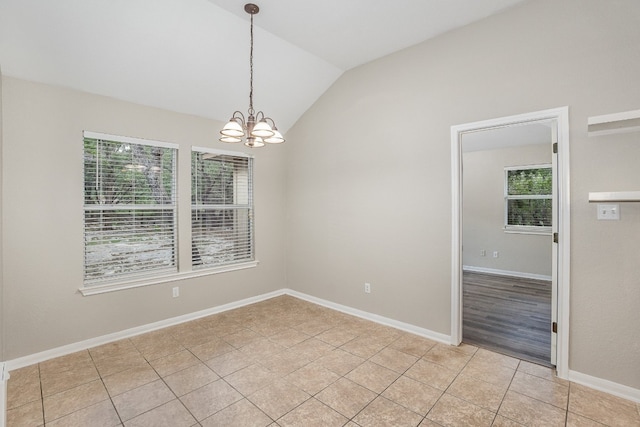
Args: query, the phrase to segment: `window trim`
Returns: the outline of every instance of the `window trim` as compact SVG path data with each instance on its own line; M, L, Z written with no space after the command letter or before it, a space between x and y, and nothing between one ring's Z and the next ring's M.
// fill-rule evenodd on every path
M78 289L83 296L88 296L102 294L116 291L148 286L200 277L241 270L257 267L259 263L258 259L254 261L204 269L167 274L168 275L150 277L124 281L95 286L87 287L83 286Z
M166 142L148 139L139 138L116 135L96 132L88 131L83 131L83 138L94 139L99 139L124 143L128 143L166 148L179 150L179 145L175 143Z
M537 199L552 200L553 196L552 192L547 195L524 195L510 196L508 193L508 172L516 170L543 169L551 169L553 174L552 163L545 163L541 164L526 165L514 166L504 166L504 210L503 229L505 233L510 234L552 235L552 226L534 226L512 225L508 225L508 204L509 200L514 200L518 199L525 200L532 200Z

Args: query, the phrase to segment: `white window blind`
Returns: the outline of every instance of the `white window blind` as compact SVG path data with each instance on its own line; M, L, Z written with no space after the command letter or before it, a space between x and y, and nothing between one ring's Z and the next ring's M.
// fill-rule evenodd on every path
M177 145L131 138L84 132L84 282L86 287L177 272L176 251L176 159Z
M552 166L546 165L518 166L505 168L505 230L531 229L542 231L550 231L552 224Z
M253 225L253 158L241 153L233 153L194 147L192 151L192 265L194 270L234 264L254 260Z

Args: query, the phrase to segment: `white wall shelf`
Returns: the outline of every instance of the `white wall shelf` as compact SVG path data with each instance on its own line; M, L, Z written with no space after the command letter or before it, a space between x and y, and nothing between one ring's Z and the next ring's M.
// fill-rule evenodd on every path
M589 202L640 202L640 191L618 191L614 192L589 192Z
M589 117L588 120L588 136L594 136L633 132L640 132L640 110L634 110L625 112L604 115Z

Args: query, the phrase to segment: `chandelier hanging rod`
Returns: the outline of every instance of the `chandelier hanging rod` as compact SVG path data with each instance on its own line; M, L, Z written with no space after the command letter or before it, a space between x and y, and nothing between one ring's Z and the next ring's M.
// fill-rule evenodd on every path
M250 68L249 95L249 107L247 117L241 111L235 111L232 115L229 121L220 132L221 133L220 142L237 143L242 141L242 138L246 136L245 145L252 148L262 147L267 143L275 144L284 142L285 140L277 128L275 122L272 118L268 117L261 111L255 112L253 105L253 55L254 45L253 16L259 12L259 6L249 3L244 6L244 10L250 15L250 51L249 62Z

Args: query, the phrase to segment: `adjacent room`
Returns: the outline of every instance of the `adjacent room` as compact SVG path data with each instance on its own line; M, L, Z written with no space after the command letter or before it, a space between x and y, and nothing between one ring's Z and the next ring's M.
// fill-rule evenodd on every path
M636 0L475 0L323 1L286 0L252 4L237 0L84 1L0 0L0 426L297 426L350 426L559 425L640 425L640 131L640 3Z
M465 134L462 139L463 252L463 342L482 346L543 365L556 365L551 361L552 322L553 226L558 221L554 216L553 176L558 173L552 162L553 151L552 122L542 121Z

